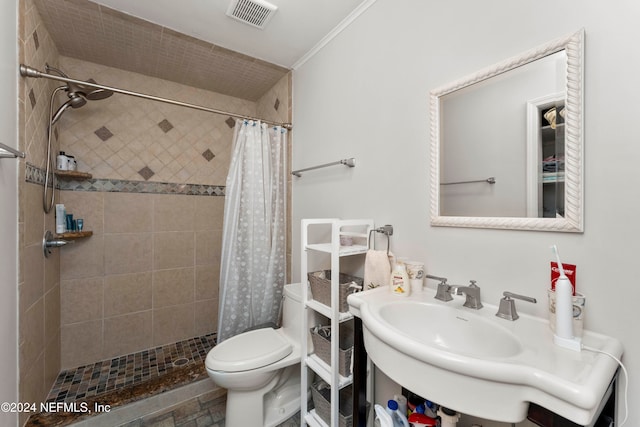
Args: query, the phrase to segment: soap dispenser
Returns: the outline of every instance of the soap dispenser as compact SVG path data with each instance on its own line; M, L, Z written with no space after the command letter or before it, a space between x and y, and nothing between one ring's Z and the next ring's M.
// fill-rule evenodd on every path
M411 287L406 269L404 262L397 260L391 273L390 284L391 292L396 295L405 296L409 296L411 291Z
M566 275L558 253L557 246L553 244L552 248L556 256L559 271L560 275L555 283L556 311L556 328L554 338L554 343L559 346L567 348L576 351L581 351L581 338L573 336L573 287L570 281Z

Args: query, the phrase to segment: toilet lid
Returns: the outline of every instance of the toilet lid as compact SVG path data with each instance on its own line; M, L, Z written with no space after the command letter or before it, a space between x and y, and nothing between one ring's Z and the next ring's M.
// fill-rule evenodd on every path
M282 359L292 353L292 345L282 335L271 328L264 328L242 333L226 340L213 348L206 357L206 366L212 370L228 372L237 372L260 368Z

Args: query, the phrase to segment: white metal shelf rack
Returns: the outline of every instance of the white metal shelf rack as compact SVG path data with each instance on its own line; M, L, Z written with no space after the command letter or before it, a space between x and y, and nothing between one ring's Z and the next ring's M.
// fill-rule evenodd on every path
M329 319L332 331L331 336L331 364L327 364L314 354L303 355L301 363L301 395L306 396L310 386L308 368L331 386L331 418L329 426L313 410L309 411L306 399L301 399L302 425L317 427L339 427L339 391L353 382L353 374L348 377L341 376L338 369L339 353L339 324L353 318L352 314L339 312L339 278L341 257L365 254L369 248L369 238L374 226L372 219L356 220L326 219L303 219L301 234L301 268L302 282L306 284L310 258L319 254L328 254L330 258L331 280L331 303L330 307L312 299L307 286L303 286L303 308L302 349L308 348L308 331L313 325L308 324L307 310L311 309ZM340 236L350 237L355 243L349 246L340 246Z

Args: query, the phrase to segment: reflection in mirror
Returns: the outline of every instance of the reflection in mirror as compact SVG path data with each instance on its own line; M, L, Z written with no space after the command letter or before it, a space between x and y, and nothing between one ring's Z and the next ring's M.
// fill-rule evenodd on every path
M452 226L565 231L582 231L582 69L583 31L579 31L433 91L431 95L431 224L438 226Z

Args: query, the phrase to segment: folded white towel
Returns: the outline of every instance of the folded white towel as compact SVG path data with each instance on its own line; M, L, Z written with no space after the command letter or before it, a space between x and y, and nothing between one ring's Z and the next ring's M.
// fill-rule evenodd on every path
M386 251L374 250L368 250L365 258L364 275L364 290L370 289L375 287L388 285L390 280L391 266L390 260L394 256Z

